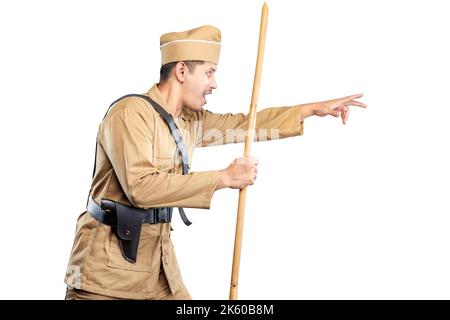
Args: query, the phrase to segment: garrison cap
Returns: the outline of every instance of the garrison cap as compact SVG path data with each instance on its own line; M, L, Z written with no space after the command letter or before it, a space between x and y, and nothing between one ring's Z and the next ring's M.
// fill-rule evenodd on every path
M172 62L193 60L206 61L217 64L219 59L221 44L221 33L219 29L210 25L205 25L188 31L174 32L163 34L160 38L161 60L162 65Z

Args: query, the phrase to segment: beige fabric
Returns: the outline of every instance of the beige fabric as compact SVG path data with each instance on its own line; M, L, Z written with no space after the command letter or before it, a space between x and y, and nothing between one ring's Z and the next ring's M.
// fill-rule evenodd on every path
M125 300L122 298L113 297L92 293L87 291L71 288L69 288L66 293L65 300ZM169 289L166 289L158 293L153 297L145 300L192 300L192 298L187 290L184 289L174 294L171 293Z
M182 288L174 293L171 292L166 278L163 269L160 269L160 272L158 280L157 289L154 296L148 299L151 300L193 300L186 288ZM65 300L120 300L124 298L113 297L99 294L97 294L82 290L73 288L67 288Z
M192 172L187 175L182 175L181 160L170 132L162 117L143 99L132 97L120 101L114 106L99 127L96 173L92 182L92 196L98 204L102 197L143 208L172 206L176 207L209 208L218 178L218 171ZM137 261L134 265L122 257L117 239L109 227L99 223L85 211L78 219L75 238L65 278L66 285L100 295L130 299L151 299L157 297L160 289L158 281L161 268L167 279L169 289L174 295L185 290L170 235L170 224L143 225L141 233ZM245 140L239 133L235 138L234 132L240 133L247 125L247 117L243 114L218 114L207 111L193 112L186 109L175 121L179 128L191 162L194 148L222 143L228 143ZM268 108L257 113L256 137L260 140L265 140L295 136L303 133L300 106ZM146 93L153 99L167 109L156 84ZM278 135L271 136L271 129L278 129ZM174 218L179 218L175 209Z
M191 30L179 32L174 32L163 34L160 38L161 59L162 65L172 62L192 60L206 61L218 64L220 54L221 42L221 31L214 26L206 25Z

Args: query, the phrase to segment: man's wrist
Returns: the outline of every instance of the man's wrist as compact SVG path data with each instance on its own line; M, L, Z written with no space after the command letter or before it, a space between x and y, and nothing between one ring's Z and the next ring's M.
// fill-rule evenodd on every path
M223 170L219 170L219 174L217 180L218 178L216 185L215 190L220 190L218 189L227 188L226 169Z
M301 109L302 119L303 120L311 116L315 115L316 107L315 103L310 103L306 104L300 105Z

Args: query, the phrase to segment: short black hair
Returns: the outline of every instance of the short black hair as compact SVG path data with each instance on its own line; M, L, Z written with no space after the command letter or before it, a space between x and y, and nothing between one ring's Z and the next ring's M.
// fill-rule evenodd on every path
M168 80L174 67L175 67L178 62L171 62L161 66L160 73L160 78L159 82L162 83ZM205 61L193 60L189 60L187 61L183 61L187 66L190 72L190 73L194 72L196 66L198 65L202 65L206 62Z

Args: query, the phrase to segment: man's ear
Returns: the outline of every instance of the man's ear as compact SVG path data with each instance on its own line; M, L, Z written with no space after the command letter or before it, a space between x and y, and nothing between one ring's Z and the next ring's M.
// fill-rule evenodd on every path
M187 65L183 62L177 62L177 63L174 69L175 74L175 78L180 82L183 83L185 80L185 75L188 70L186 69L188 69Z

